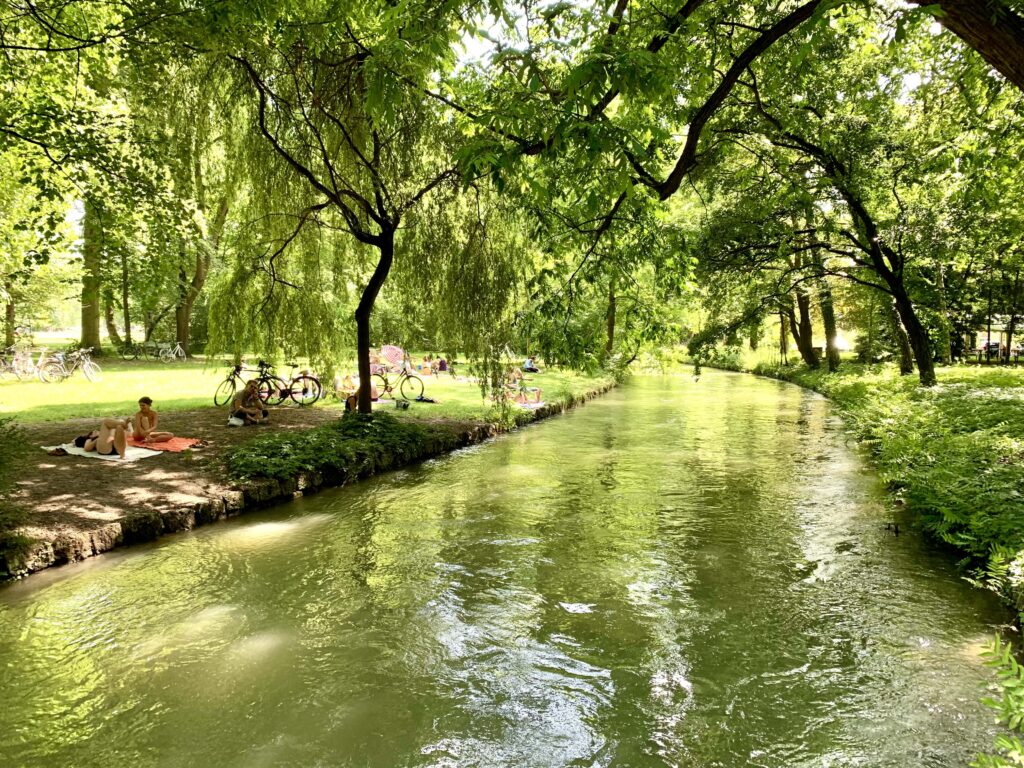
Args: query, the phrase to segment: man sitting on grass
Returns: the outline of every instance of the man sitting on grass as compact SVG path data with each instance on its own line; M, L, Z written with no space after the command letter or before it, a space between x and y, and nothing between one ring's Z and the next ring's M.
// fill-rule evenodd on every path
M255 380L249 380L242 391L234 398L232 405L231 419L237 419L243 424L258 424L268 419L269 413L259 395L259 383Z

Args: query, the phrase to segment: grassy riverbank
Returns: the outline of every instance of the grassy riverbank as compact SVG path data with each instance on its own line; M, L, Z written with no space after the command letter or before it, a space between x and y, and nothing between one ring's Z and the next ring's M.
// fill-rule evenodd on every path
M473 443L517 425L559 412L610 388L613 378L550 370L534 376L527 384L543 389L544 405L526 408L508 404L501 408L482 396L478 383L448 376L426 381L426 394L437 402L413 402L403 411L390 401L377 402L373 416L343 415L341 402L330 401L305 409L293 405L274 408L267 426L239 429L226 427L226 409L207 406L190 410L162 407L161 427L205 442L199 450L163 455L135 463L102 462L71 456L54 458L39 451L38 446L57 444L92 427L95 416L55 420L39 419L41 410L32 410L22 429L28 445L24 463L17 465L0 448L0 476L15 480L13 491L0 506L0 577L85 558L121 545L189 528L320 488L337 485ZM60 402L60 385L52 385L56 408L100 408L105 414L126 412L123 401L130 396L121 386L104 388L108 398L119 398L120 409L111 408L112 400L86 404ZM173 369L167 376L187 377L188 368ZM0 435L11 428L0 416ZM15 446L14 433L4 445Z

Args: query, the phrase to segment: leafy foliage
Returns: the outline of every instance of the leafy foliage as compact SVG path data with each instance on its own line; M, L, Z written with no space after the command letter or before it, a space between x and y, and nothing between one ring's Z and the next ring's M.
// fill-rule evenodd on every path
M367 414L349 413L337 423L301 432L275 432L246 443L232 451L225 460L229 474L236 479L267 478L292 479L303 473L336 473L346 480L364 477L427 455L429 448L438 444L446 448L455 446L456 435L449 427L399 420L386 413Z
M995 742L996 754L979 755L971 764L973 768L1010 768L1024 765L1024 742L1018 734L1024 732L1024 667L1015 658L1011 644L997 636L984 653L985 664L996 671L998 698L988 697L983 702L996 711L998 721L1009 729L1011 733L998 735Z

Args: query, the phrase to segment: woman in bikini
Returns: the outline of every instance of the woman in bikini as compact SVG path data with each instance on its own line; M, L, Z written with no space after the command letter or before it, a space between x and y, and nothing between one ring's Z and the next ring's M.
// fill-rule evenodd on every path
M152 408L152 399L144 396L138 400L139 410L132 419L132 425L133 439L137 442L151 443L168 441L174 437L173 433L157 430L158 415Z
M94 451L102 455L111 455L115 453L124 460L127 443L127 430L130 425L129 420L108 418L103 420L99 429L75 438L74 443L77 447L82 448L86 451Z

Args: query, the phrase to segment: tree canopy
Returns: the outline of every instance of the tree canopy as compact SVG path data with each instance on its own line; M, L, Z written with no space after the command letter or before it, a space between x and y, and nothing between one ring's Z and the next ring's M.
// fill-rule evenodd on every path
M131 0L117 4L8 1L0 8L0 162L4 166L2 286L9 342L15 324L41 315L55 281L81 300L82 344L127 343L143 338L175 338L187 350L305 356L325 370L355 351L363 381L368 379L370 345L394 341L493 361L512 348L527 348L569 365L624 367L653 350L687 343L698 358L718 342L760 344L766 324L776 324L808 364L838 365L838 337L855 334L869 359L890 353L932 384L935 364L974 346L982 319L999 318L1009 348L1021 313L1022 10L1016 2L896 5L833 0L782 3L642 0L598 0L580 3L413 0L404 3L319 0L274 3Z

